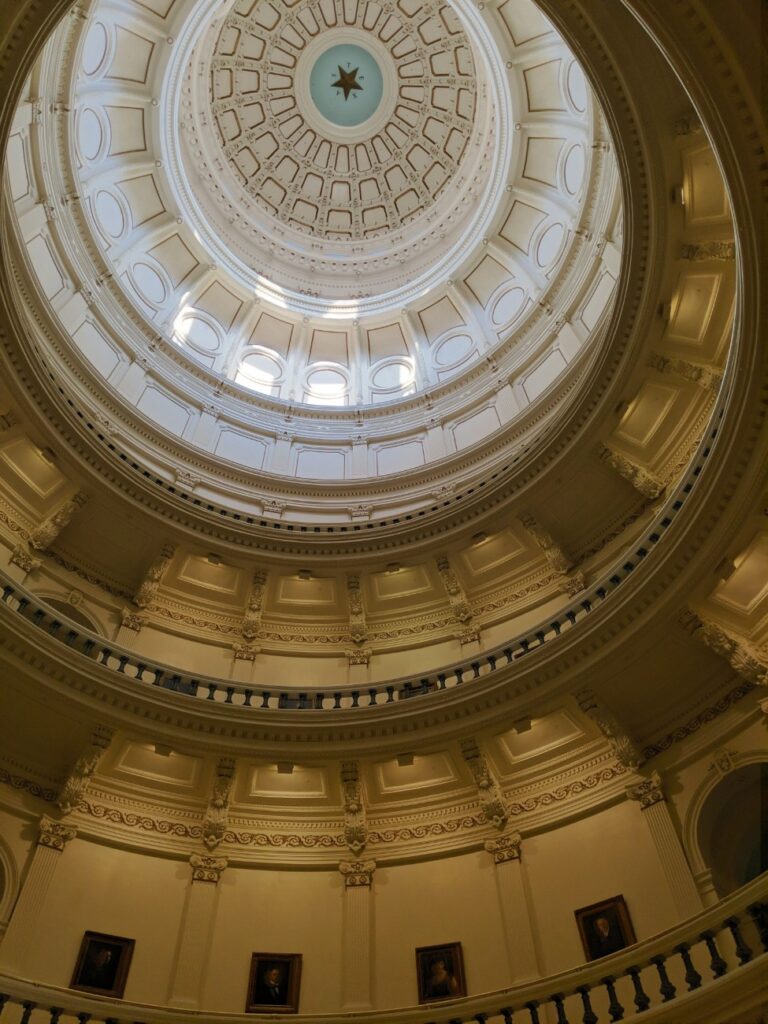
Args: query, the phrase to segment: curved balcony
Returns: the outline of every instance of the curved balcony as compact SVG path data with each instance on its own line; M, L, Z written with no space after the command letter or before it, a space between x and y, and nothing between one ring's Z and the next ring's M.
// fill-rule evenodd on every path
M682 509L709 454L717 433L717 427L711 427L703 446L676 494L671 497L632 552L624 555L598 583L584 591L560 613L505 644L461 662L413 678L405 677L361 687L352 685L336 688L331 692L303 692L300 688L283 686L278 681L262 686L244 686L228 680L203 678L145 658L69 622L1 572L3 614L8 609L66 646L112 671L141 683L159 687L203 700L248 708L294 710L335 710L383 705L463 685L518 661L577 626L624 584L662 538Z

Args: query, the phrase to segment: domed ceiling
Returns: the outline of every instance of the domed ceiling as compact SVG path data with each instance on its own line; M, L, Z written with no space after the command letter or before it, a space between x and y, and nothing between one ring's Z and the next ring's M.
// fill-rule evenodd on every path
M464 389L461 404L517 380L516 414L564 376L598 329L610 302L621 243L617 174L602 122L580 68L562 40L532 4L510 0L492 11L467 3L364 3L180 2L150 14L144 4L103 0L91 8L88 21L46 65L46 89L66 97L72 122L51 127L50 146L68 149L68 168L53 190L80 196L82 208L65 212L73 230L60 240L67 260L100 285L118 332L101 323L72 333L77 348L107 376L146 345L158 385L140 410L165 428L177 418L164 394L181 366L197 365L192 377L242 401L249 396L338 409L400 403L419 392ZM337 460L315 460L321 479L348 475ZM398 456L371 467L376 476L405 468ZM486 433L513 413L487 414ZM404 460L416 466L422 457L411 443ZM608 259L599 239L612 238Z

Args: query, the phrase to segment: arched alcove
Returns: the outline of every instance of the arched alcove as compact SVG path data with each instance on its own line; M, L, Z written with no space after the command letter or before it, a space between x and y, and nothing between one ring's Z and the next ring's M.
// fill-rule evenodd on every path
M45 599L46 603L50 608L64 616L66 620L71 621L95 633L103 633L103 631L98 625L95 620L85 613L81 608L56 598L46 597Z
M698 823L698 843L705 861L712 873L714 886L722 898L768 869L768 762L759 762L742 766L727 774L710 792L703 805Z

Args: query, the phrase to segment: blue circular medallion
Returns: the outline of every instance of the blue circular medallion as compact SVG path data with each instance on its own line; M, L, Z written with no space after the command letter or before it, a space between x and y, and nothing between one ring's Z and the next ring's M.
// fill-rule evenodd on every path
M369 52L360 46L348 43L342 43L330 47L315 62L310 74L309 85L311 97L320 114L333 124L342 127L354 127L368 120L375 112L381 101L383 93L383 76L376 61Z

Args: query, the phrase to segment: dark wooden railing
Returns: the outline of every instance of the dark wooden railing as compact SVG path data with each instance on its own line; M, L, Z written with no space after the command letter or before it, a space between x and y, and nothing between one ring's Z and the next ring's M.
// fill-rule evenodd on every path
M718 904L681 925L619 953L562 974L498 992L417 1007L385 1011L291 1016L295 1024L329 1024L343 1019L348 1024L580 1024L602 1024L639 1019L672 1020L685 1024L712 1024L729 1021L729 1006L758 1007L763 1004L768 966L768 873ZM203 1020L208 1024L245 1024L251 1016L204 1011L180 1011L95 997L0 976L0 1011L4 1024L85 1024L188 1024Z
M404 700L470 683L522 659L569 631L589 616L621 587L661 540L681 511L709 454L718 430L713 427L709 436L676 492L666 503L633 551L623 556L599 582L587 588L562 610L531 630L493 649L461 662L415 676L357 686L350 685L312 690L283 685L273 681L250 685L200 676L142 657L67 620L6 575L0 572L3 605L69 648L138 683L160 687L194 698L247 708L295 710L330 710L368 708Z

